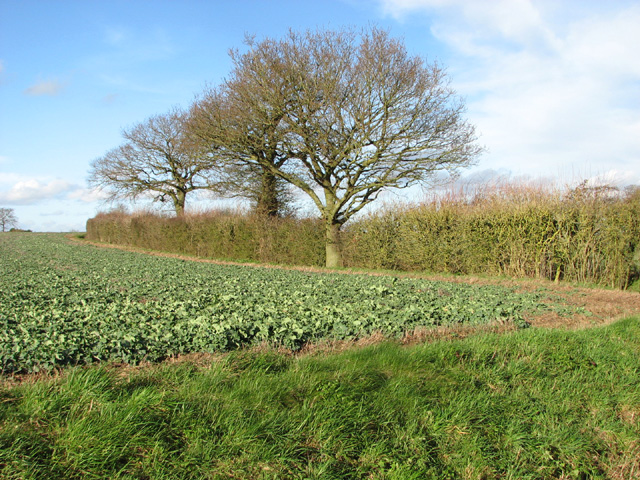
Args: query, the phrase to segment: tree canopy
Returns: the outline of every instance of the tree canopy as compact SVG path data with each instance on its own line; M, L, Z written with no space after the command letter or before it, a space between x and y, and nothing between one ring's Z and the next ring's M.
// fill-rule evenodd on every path
M245 79L232 78L221 87L207 89L192 106L188 129L190 133L201 141L204 149L219 161L215 191L222 196L239 197L247 198L254 203L256 211L271 216L277 216L284 213L290 201L288 184L273 172L282 167L288 158L282 150L284 132L281 122L283 115L282 101L273 92L278 89L271 83L272 90L260 94L269 96L269 101L248 102L245 95L252 95L256 89L250 88Z
M157 116L123 133L127 142L92 163L91 183L109 189L115 196L134 197L154 191L157 199L171 199L179 216L183 212L186 193L199 189L209 189L223 196L240 196L252 199L259 211L273 217L282 211L289 185L305 193L316 206L326 225L326 265L341 265L339 238L341 226L386 190L406 188L418 184L428 184L443 170L454 175L459 169L473 164L482 149L477 145L473 126L464 120L465 105L452 88L444 68L408 53L403 41L378 28L372 27L358 31L353 29L292 31L282 39L249 40L246 51L231 50L233 69L221 85L205 90L187 113L175 111L166 116Z
M340 266L339 231L343 224L387 189L400 189L432 180L435 174L442 171L453 172L472 163L481 150L475 143L474 128L463 119L464 104L451 88L445 71L437 64L409 55L402 41L391 38L386 31L371 27L359 33L353 30L292 32L282 40L267 39L250 45L245 54L231 53L235 68L225 86L224 102L233 125L208 138L212 145L222 145L239 155L235 158L239 165L261 168L301 189L313 200L325 222L327 266ZM254 140L261 149L268 144L267 152L247 146Z
M201 146L187 134L185 126L188 113L175 108L167 114L153 116L143 122L123 131L124 143L92 162L89 178L90 184L108 191L112 198L135 198L147 194L153 194L156 201L171 201L177 215L184 214L186 195L193 191L211 188L211 175L216 166L216 159L203 153Z

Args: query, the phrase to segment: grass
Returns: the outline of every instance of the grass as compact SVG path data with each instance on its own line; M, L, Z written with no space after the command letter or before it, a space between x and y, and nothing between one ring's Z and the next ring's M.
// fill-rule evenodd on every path
M294 356L268 349L240 350L215 357L202 357L135 368L110 364L69 369L56 376L30 377L15 385L7 379L0 388L0 477L8 479L113 479L272 479L290 478L455 479L630 479L640 477L640 317L631 317L603 327L572 331L535 328L497 335L484 333L465 338L405 346L390 342L330 353L324 350Z

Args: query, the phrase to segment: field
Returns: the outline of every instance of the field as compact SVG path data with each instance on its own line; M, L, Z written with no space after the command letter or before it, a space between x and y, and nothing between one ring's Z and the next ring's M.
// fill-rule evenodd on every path
M188 262L180 259L151 257L135 253L71 243L61 235L20 235L3 236L1 241L3 274L0 280L2 323L0 331L0 369L4 372L35 372L69 364L85 364L106 360L136 363L144 360L156 361L180 354L225 351L243 346L262 344L298 349L309 342L363 338L375 334L397 338L434 326L472 325L503 323L526 327L525 315L561 307L542 303L548 295L538 292L516 293L513 289L489 285L481 286L416 279L359 275L323 274L267 268L254 268Z
M91 246L56 234L0 234L0 360L4 379L0 388L0 478L270 478L631 479L640 477L640 327L637 294L570 288L571 294L558 294L551 284L489 281L472 284L414 278L287 270L201 263ZM541 328L552 317L555 325L581 317L581 325L606 324L579 330ZM593 300L608 297L608 308Z

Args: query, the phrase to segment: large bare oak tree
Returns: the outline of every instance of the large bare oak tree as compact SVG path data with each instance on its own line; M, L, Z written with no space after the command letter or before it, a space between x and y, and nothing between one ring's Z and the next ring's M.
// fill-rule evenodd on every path
M221 144L238 154L236 158L241 165L258 167L289 182L305 192L319 209L326 226L326 266L333 267L341 265L339 234L342 225L387 189L400 189L431 181L435 174L442 171L453 172L472 163L481 150L475 143L474 128L463 119L464 105L451 88L444 70L438 65L408 54L402 41L391 38L387 32L375 27L358 32L353 30L292 32L282 40L267 39L250 45L246 53L233 55L234 69L226 88L233 127L211 136L211 144ZM254 140L259 149L246 148Z
M154 200L171 201L177 216L183 216L187 194L197 190L208 189L212 186L211 175L215 170L217 159L204 153L199 142L187 134L185 126L188 114L177 108L167 114L153 116L143 122L123 131L124 143L92 162L89 177L89 184L101 188L110 193L112 198L136 198L146 194L154 194Z

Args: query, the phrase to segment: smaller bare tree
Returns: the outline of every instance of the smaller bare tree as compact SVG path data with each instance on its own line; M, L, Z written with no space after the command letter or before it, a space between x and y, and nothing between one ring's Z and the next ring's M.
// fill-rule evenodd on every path
M252 85L253 78L237 76L235 72L223 87L206 90L192 107L188 128L189 132L201 140L203 147L220 160L218 194L228 197L248 198L254 205L257 212L273 217L285 214L292 201L289 184L273 172L271 167L282 168L288 158L282 147L286 132L282 127L286 99L285 92L288 87L283 79L273 76L257 79L269 87L259 91ZM252 66L266 75L271 71L268 58L254 59Z
M17 217L16 217L13 209L7 208L0 208L0 224L2 228L2 232L6 231L12 227L16 227L18 222Z
M212 182L210 176L216 161L213 156L204 154L197 141L184 131L188 114L176 108L167 114L154 116L130 129L123 131L124 144L110 151L105 155L93 161L89 175L89 184L105 190L111 194L111 199L122 198L134 199L144 194L155 194L154 200L165 202L170 199L178 217L184 214L186 195L194 190L210 189Z

